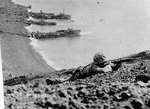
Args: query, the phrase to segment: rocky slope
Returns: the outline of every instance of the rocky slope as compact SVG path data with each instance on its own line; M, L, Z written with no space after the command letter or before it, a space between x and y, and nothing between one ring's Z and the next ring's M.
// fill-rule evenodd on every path
M55 76L46 75L41 77L39 77L32 79L23 79L27 82L21 82L18 84L11 84L7 83L4 88L5 90L4 94L5 98L5 103L6 109L88 109L86 108L93 109L150 109L150 68L149 51L146 52L142 52L147 55L143 55L140 57L145 57L138 61L133 63L127 63L123 64L121 68L118 69L118 71L111 72L102 74L98 74L84 79L80 79L73 82L68 82L61 84L52 84L50 80L54 78L65 78L71 75L64 75L62 76L58 75L65 71L56 72ZM13 81L10 82L13 83Z

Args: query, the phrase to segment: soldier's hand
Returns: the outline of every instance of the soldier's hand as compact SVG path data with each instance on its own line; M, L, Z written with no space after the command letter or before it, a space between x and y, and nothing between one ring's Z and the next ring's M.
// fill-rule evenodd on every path
M101 69L106 73L113 71L112 70L112 66L111 65L107 65L103 68Z

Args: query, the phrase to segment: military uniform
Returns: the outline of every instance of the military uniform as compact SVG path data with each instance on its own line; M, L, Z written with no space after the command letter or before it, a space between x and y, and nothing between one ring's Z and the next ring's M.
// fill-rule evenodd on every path
M93 62L85 66L81 66L77 68L77 69L73 71L72 75L69 79L61 80L63 79L56 80L60 82L57 83L61 83L67 81L73 81L79 79L84 79L84 78L100 73L98 74L110 72L113 70L114 65L111 63L107 63L106 65L105 57L104 55L100 53L97 53L94 55Z
M72 81L76 80L77 79L83 79L90 76L100 73L100 74L103 73L109 72L112 71L111 65L107 65L104 67L100 68L96 63L93 62L87 65L88 66L81 67L81 66L76 69L73 73L69 80Z

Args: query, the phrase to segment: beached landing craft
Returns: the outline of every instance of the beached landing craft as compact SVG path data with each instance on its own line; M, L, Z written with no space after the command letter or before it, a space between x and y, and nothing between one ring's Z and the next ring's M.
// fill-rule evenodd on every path
M49 22L42 20L38 21L34 21L30 20L25 22L27 23L26 24L30 25L33 24L42 26L45 25L53 25L53 26L58 24L55 22Z
M81 30L75 29L77 30L68 28L67 30L59 30L55 32L44 33L40 32L33 32L31 33L31 37L38 39L42 39L53 38L66 37L80 36L80 34Z
M65 13L61 13L56 15L55 15L50 18L55 19L63 19L61 20L65 19L63 20L67 19L71 19L71 15L63 14Z
M31 12L29 14L30 16L36 19L56 19L63 20L67 20L71 19L71 15L69 15L62 13L56 15L53 13L43 13L41 10L39 13Z
M29 12L29 15L34 18L37 19L52 19L50 18L56 14L50 13L43 13L41 10L39 13L31 12Z

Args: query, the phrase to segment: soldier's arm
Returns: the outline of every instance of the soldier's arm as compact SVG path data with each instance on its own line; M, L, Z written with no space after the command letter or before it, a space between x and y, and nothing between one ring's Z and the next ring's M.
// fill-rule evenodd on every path
M104 72L103 68L98 67L100 66L94 65L93 65L90 72L94 72L92 74L104 73Z

